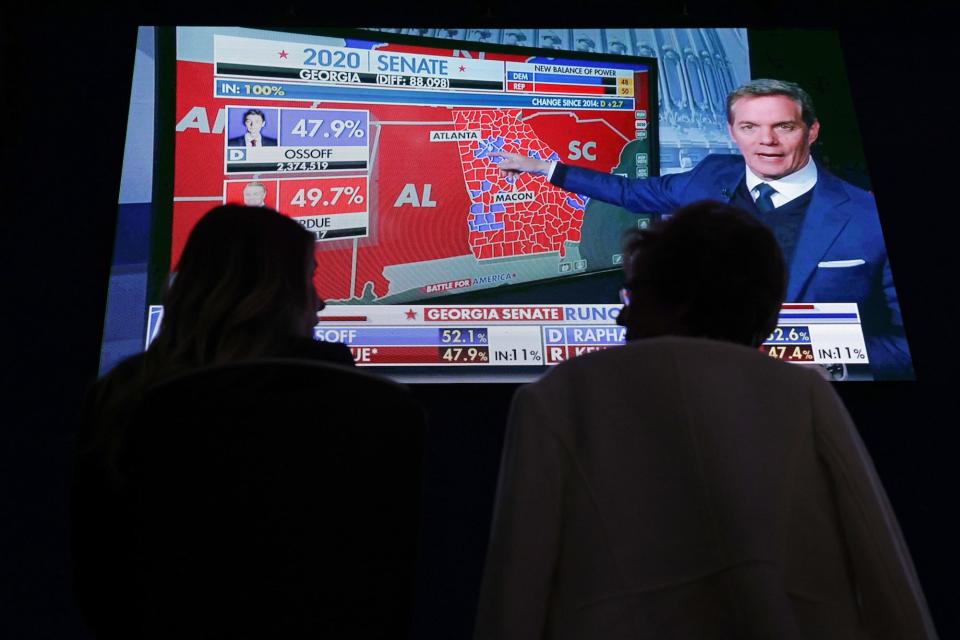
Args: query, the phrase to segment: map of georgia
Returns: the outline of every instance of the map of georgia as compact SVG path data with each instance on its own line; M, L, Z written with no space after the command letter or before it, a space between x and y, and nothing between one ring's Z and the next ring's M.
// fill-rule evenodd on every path
M525 173L512 180L504 179L489 155L501 152L518 153L539 159L559 160L559 155L540 139L529 124L521 120L521 110L488 109L484 110L456 110L453 115L456 131L480 131L480 140L462 140L458 142L462 169L471 204L468 214L468 241L473 254L478 260L558 252L562 258L566 251L564 242L579 242L587 198L555 188L542 176Z

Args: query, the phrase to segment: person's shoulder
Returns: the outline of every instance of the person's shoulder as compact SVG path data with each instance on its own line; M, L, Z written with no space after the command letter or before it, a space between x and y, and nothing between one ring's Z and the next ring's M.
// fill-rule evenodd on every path
M712 181L721 180L725 181L733 179L738 173L742 174L745 166L742 156L729 154L711 153L702 158L691 170L676 174L672 174L668 177L682 178L691 181L707 180Z
M627 373L634 379L641 378L648 373L654 375L661 363L667 348L662 342L666 339L657 338L633 341L626 344L581 354L558 364L545 373L540 379L528 386L557 397L564 395L556 395L561 388L582 389L591 387L595 384L608 385L609 381L615 378L621 378Z
M390 411L392 418L415 421L423 420L425 415L422 406L407 386L370 370L357 367L349 347L341 343L320 341L307 338L293 338L278 356L283 359L290 359L309 362L309 366L319 365L325 369L324 375L328 375L335 370L335 378L327 378L328 383L338 379L344 393L353 394L359 393L368 394L371 403L370 412ZM335 365L328 368L324 365Z
M85 417L79 436L81 441L86 441L91 438L99 420L122 413L123 407L128 407L132 399L138 397L142 382L141 375L145 362L145 353L139 353L120 361L90 386L85 397L83 413Z
M701 159L693 169L689 170L691 174L703 172L712 173L731 170L740 170L744 165L744 161L742 156L738 155L715 153L710 153Z
M873 193L857 186L843 179L829 171L818 163L818 181L824 181L845 193L854 204L863 207L876 208L876 202Z
M738 154L716 153L710 153L703 157L694 169L706 166L709 167L724 166L740 166L744 164L743 157Z
M782 362L748 346L704 338L673 336L665 336L632 341L624 345L581 355L558 365L536 383L544 387L578 386L587 380L597 380L629 377L637 384L642 384L644 380L661 380L668 375L688 376L702 369L726 369L736 371L775 383L792 384L805 384L810 374L802 367Z
M292 339L282 356L301 358L348 366L355 366L355 362L348 347L342 343L338 343L314 340L307 338Z
M645 342L639 348L643 350L640 355L649 359L656 354L669 355L680 367L692 370L699 368L715 368L741 372L756 379L768 381L772 384L783 384L805 386L812 379L823 380L824 376L816 370L806 366L785 362L755 347L721 340L693 337L668 336L639 342Z

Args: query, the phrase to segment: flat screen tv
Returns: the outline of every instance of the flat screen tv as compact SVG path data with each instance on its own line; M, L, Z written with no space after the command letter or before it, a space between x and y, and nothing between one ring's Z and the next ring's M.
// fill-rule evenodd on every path
M727 130L726 95L750 77L748 38L744 29L550 29L270 30L204 27L140 28L115 248L100 371L147 346L162 322L161 292L195 223L211 208L227 202L272 207L314 233L318 267L315 286L328 307L319 315L315 338L348 344L357 363L406 382L516 382L532 380L553 365L583 353L622 344L625 330L616 325L622 276L621 238L629 228L643 228L670 211L633 212L553 186L542 175L501 176L499 152L514 152L641 180L693 170L708 154L740 155ZM889 296L897 297L892 283L878 283L878 305L856 304L860 271L872 269L854 239L849 255L791 269L791 292L778 326L762 349L771 356L820 369L837 379L912 378L902 324L891 329ZM839 295L816 301L802 295L801 281L812 268L836 278ZM886 368L882 377L873 366L882 349ZM901 356L889 369L889 350Z

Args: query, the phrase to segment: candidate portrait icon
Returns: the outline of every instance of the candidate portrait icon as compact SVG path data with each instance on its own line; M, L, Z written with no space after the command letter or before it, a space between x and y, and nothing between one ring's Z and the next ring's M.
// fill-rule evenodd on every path
M228 108L228 138L227 147L278 147L278 136L279 112L277 108Z
M225 183L224 204L241 204L247 206L276 208L276 201L278 190L278 183L273 180L254 180L250 181L229 181Z
M258 207L266 207L267 186L260 182L251 182L244 186L242 193L243 204L247 206Z

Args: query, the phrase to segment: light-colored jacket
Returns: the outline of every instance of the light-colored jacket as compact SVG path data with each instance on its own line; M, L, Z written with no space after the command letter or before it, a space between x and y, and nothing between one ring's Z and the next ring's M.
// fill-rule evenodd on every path
M476 640L703 638L731 639L936 638L936 634L905 542L866 449L839 398L817 372L774 360L746 347L701 339L657 338L582 356L558 366L537 382L518 389L511 409L475 633Z

